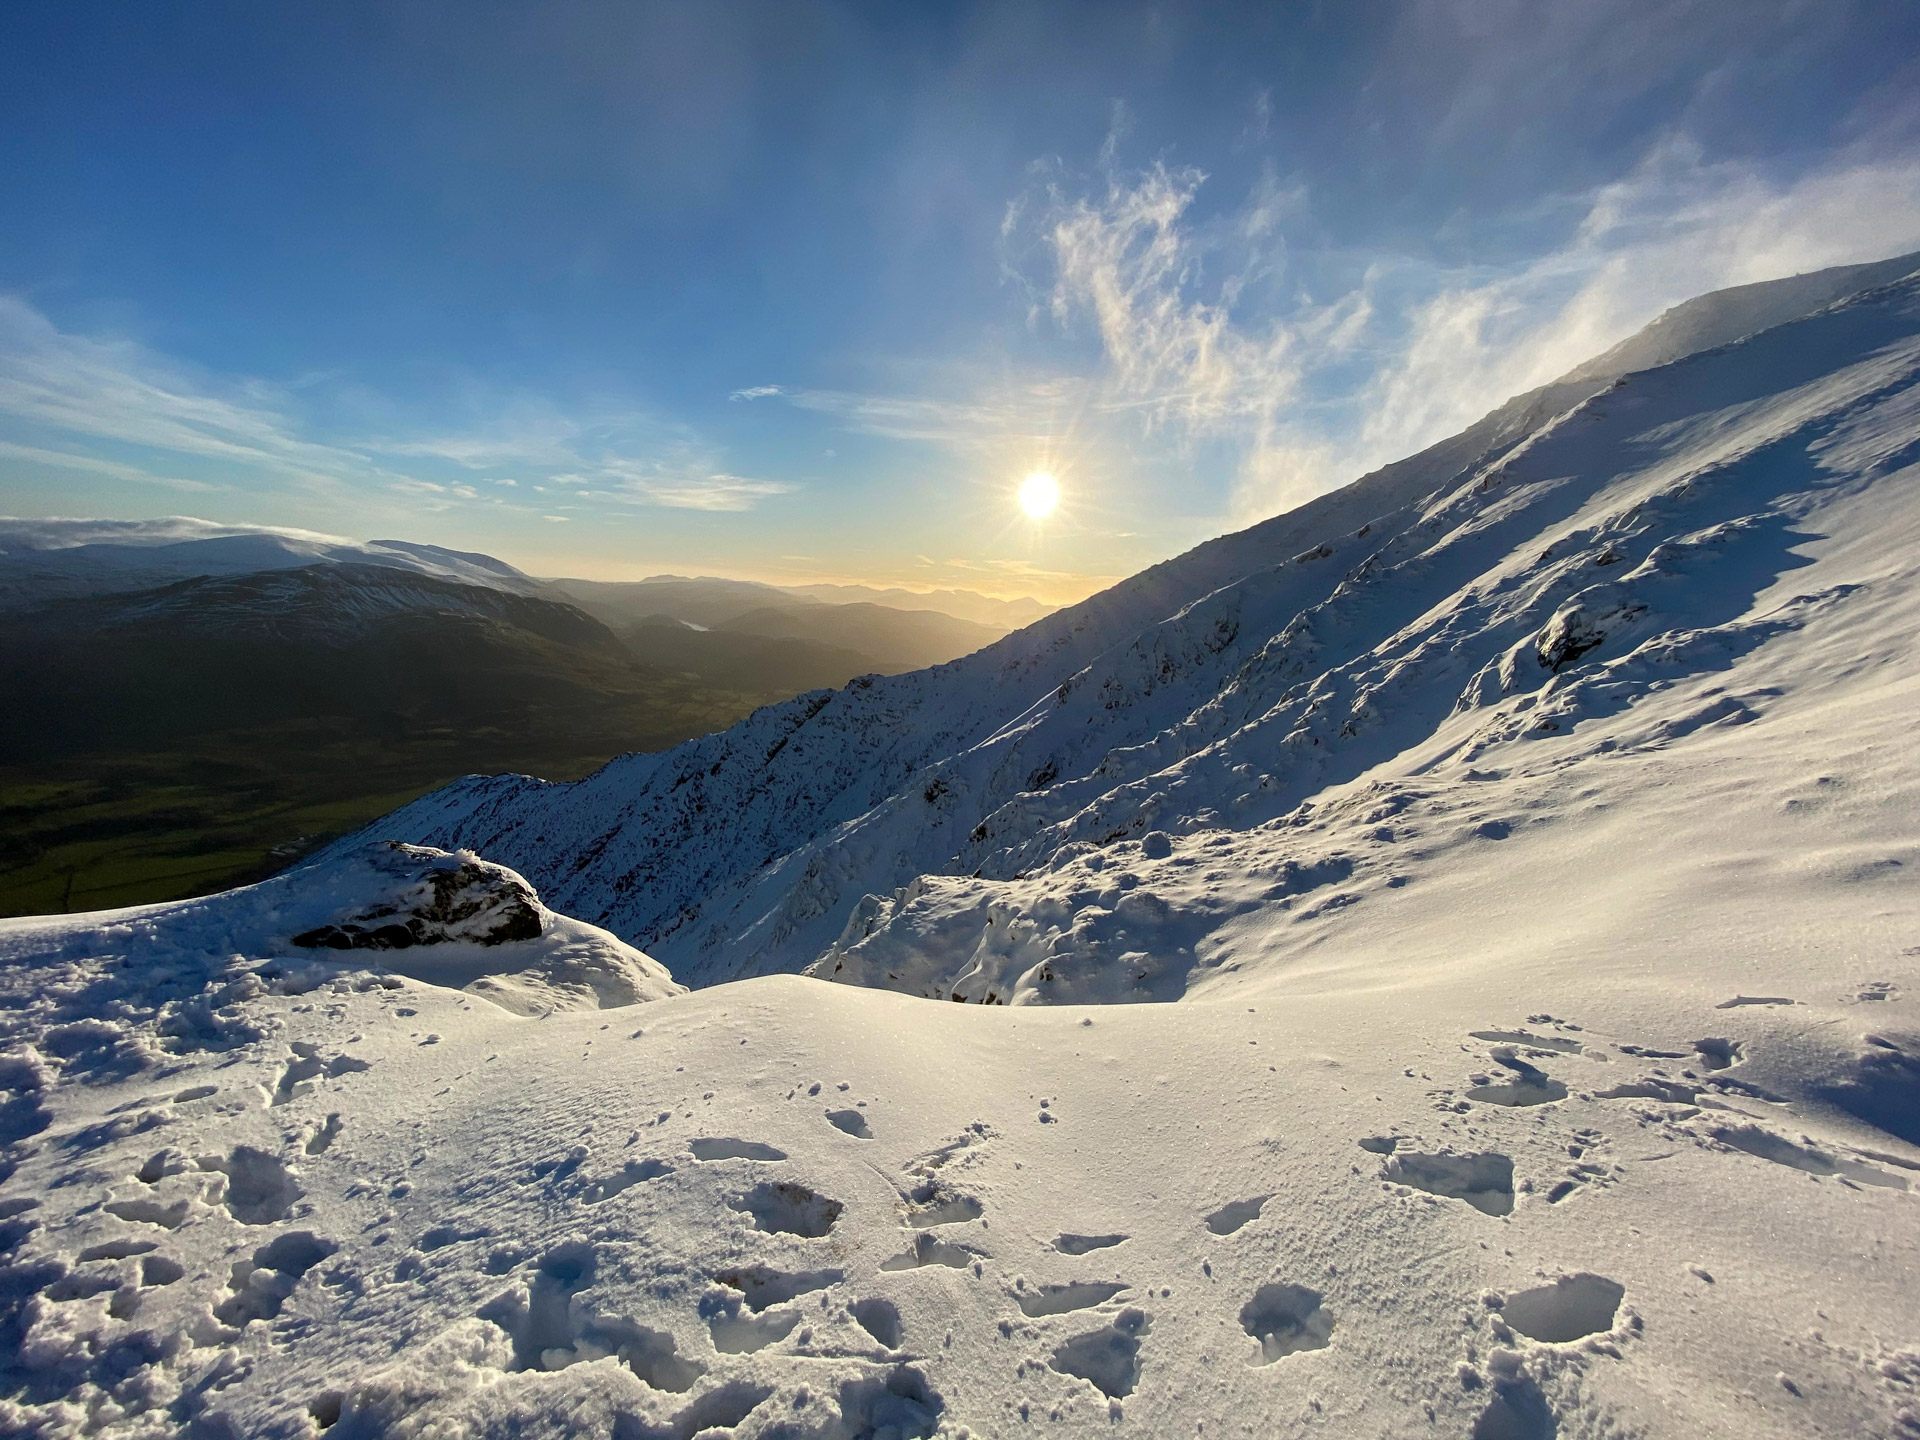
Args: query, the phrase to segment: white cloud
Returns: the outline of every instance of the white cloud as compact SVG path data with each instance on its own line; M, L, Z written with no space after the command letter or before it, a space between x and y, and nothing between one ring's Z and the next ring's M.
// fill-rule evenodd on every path
M761 385L734 390L728 398L734 401L752 400L782 395L784 393L783 387L776 385Z
M633 482L632 492L644 496L654 504L675 508L730 512L748 511L762 500L793 491L799 487L783 482L757 480L717 473L681 481L658 480Z
M206 482L152 473L139 467L85 454L0 441L0 457L57 468L79 470L129 482L154 485L185 492L204 493L222 490L226 487Z
M1051 198L1045 231L1056 271L1047 306L1058 325L1069 328L1085 314L1094 321L1109 366L1102 399L1106 408L1134 408L1151 425L1168 423L1202 429L1250 421L1258 423L1294 396L1301 374L1293 353L1300 337L1291 326L1234 324L1230 310L1246 276L1232 273L1203 293L1203 247L1182 222L1205 176L1193 169L1171 170L1158 163L1131 180L1112 176L1098 200ZM1255 205L1243 226L1250 230L1264 223L1264 206Z
M18 297L0 296L0 413L31 432L83 438L191 458L203 464L230 465L312 485L382 474L379 468L354 451L304 440L286 413L286 397L269 385L251 381L217 387L196 377L183 366L127 340L90 337L63 332ZM79 467L85 457L51 449L41 462ZM144 478L164 483L171 478L128 464ZM111 457L97 457L92 469L108 475Z
M447 476L447 467L471 472L511 467L529 479L578 488L614 505L740 512L795 486L731 474L716 450L686 428L628 408L594 407L583 419L537 396L518 395L488 406L486 423L447 433L323 442L309 437L289 393L260 381L209 378L131 341L64 333L24 300L0 295L0 418L20 439L0 440L0 457L183 490L219 490L286 482L344 504L371 492L403 497L414 507L438 510L482 500L474 484ZM176 467L198 470L232 484L174 475ZM517 489L516 479L497 478L491 484Z

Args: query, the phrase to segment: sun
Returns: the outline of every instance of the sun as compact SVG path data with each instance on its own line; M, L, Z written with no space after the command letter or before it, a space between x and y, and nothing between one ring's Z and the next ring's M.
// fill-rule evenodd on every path
M1058 483L1052 475L1044 472L1033 472L1019 485L1018 500L1023 511L1030 517L1037 519L1043 518L1052 513L1058 505L1060 495Z

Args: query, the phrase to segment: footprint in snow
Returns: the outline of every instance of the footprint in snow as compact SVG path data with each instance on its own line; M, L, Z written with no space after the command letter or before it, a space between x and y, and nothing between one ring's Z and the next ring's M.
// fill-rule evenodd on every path
M1512 1072L1511 1077L1500 1081L1484 1079L1465 1091L1468 1100L1508 1107L1530 1107L1564 1100L1568 1094L1568 1086L1518 1057L1512 1048L1498 1047L1491 1052L1495 1062Z
M1493 1398L1477 1418L1470 1435L1472 1440L1554 1440L1559 1432L1558 1422L1537 1384L1516 1366L1510 1374L1495 1379Z
M478 1316L502 1328L514 1346L513 1370L555 1370L614 1355L651 1388L670 1393L686 1393L706 1372L706 1366L678 1354L675 1336L622 1317L596 1314L573 1298L593 1283L597 1267L595 1247L585 1241L567 1241L542 1254L527 1285L506 1290L482 1307ZM737 1311L741 1299L734 1294L730 1302Z
M873 1133L864 1114L859 1109L840 1109L826 1112L826 1118L835 1128L852 1137L860 1139L873 1139Z
M946 1166L957 1158L973 1159L978 1148L994 1134L991 1128L983 1122L975 1122L954 1140L915 1157L903 1167L907 1174L927 1175Z
M725 1382L701 1394L675 1416L669 1433L676 1437L715 1434L730 1434L773 1394L773 1387L737 1379ZM691 1385L677 1387L683 1392Z
M655 1157L643 1160L627 1162L621 1170L589 1186L581 1198L588 1204L597 1204L613 1198L637 1184L673 1173L671 1166Z
M1072 1256L1082 1256L1094 1250L1119 1245L1130 1237L1125 1234L1085 1235L1070 1233L1062 1233L1053 1243L1053 1248L1060 1253Z
M970 1247L943 1241L928 1231L922 1231L915 1235L912 1249L881 1263L881 1271L896 1272L936 1265L959 1269L968 1267L991 1256Z
M772 1146L760 1142L723 1137L719 1138L700 1138L690 1141L690 1148L696 1160L707 1162L740 1159L770 1162L784 1161L788 1158L786 1153Z
M799 1295L823 1290L844 1280L845 1272L838 1269L785 1273L760 1264L717 1272L714 1278L721 1284L740 1293L750 1311L757 1314L773 1306L791 1301Z
M1047 1364L1055 1371L1085 1380L1110 1399L1119 1399L1131 1393L1139 1378L1141 1341L1151 1330L1151 1317L1137 1307L1127 1307L1106 1327L1073 1337L1056 1347Z
M1745 1058L1743 1045L1739 1042L1723 1038L1711 1037L1694 1041L1695 1059L1705 1069L1711 1071L1728 1069L1740 1063Z
M167 1204L144 1198L110 1201L103 1206L106 1212L131 1223L149 1224L170 1230L176 1229L185 1222L191 1208L190 1201L183 1199Z
M1271 1197L1269 1193L1230 1203L1205 1216L1204 1223L1213 1234L1222 1236L1235 1233L1260 1215L1263 1206Z
M850 1309L855 1321L887 1350L899 1349L903 1333L898 1308L891 1302L881 1297L870 1297L856 1302Z
M1910 1189L1908 1180L1862 1161L1835 1155L1810 1144L1797 1144L1755 1125L1718 1126L1709 1132L1711 1138L1729 1147L1771 1162L1816 1176L1836 1176L1859 1184L1904 1191Z
M327 1151L338 1137L341 1129L341 1116L337 1111L328 1114L324 1125L310 1134L304 1144L304 1152L308 1155L318 1155Z
M1613 1329L1618 1308L1624 1295L1624 1287L1605 1276L1584 1272L1560 1277L1555 1282L1506 1297L1497 1307L1509 1327L1534 1341L1551 1344L1564 1344Z
M1323 1306L1321 1293L1295 1284L1275 1283L1261 1286L1241 1309L1239 1318L1244 1332L1260 1342L1261 1354L1255 1365L1269 1365L1288 1355L1302 1351L1328 1348L1335 1322Z
M929 1183L908 1192L907 1224L914 1229L922 1230L949 1224L963 1223L980 1218L985 1208L977 1198L949 1190L937 1184Z
M370 1062L342 1054L323 1056L318 1046L297 1040L289 1045L292 1055L284 1068L270 1100L271 1105L279 1106L311 1091L318 1079L371 1070Z
M174 1150L164 1150L150 1157L135 1174L135 1178L152 1187L169 1176L196 1170L222 1175L217 1197L240 1224L270 1225L287 1219L303 1192L283 1162L275 1154L242 1144L223 1156L205 1156L191 1162ZM156 1199L140 1198L109 1201L102 1208L122 1219L173 1229L184 1223L192 1204L185 1198L164 1204Z
M1114 1282L1081 1282L1041 1286L1016 1293L1014 1297L1022 1312L1030 1319L1068 1313L1102 1304L1129 1288L1125 1284Z
M1497 1044L1514 1046L1561 1054L1578 1055L1585 1053L1585 1047L1579 1042L1563 1037L1542 1035L1522 1030L1486 1030L1469 1032L1472 1038Z
M307 1231L290 1231L254 1251L250 1261L234 1264L229 1284L232 1294L214 1308L214 1316L223 1323L242 1330L250 1321L277 1317L305 1273L338 1250L336 1243Z
M768 1232L789 1234L802 1238L815 1239L827 1236L845 1209L841 1201L822 1196L803 1185L787 1182L763 1182L750 1191L727 1202L730 1208L751 1215L756 1229Z
M1510 1214L1514 1206L1513 1167L1510 1157L1496 1152L1469 1154L1396 1152L1388 1159L1384 1179L1443 1197L1460 1199L1487 1214L1497 1216Z
M762 1315L742 1315L736 1310L721 1310L709 1318L709 1332L714 1349L721 1354L743 1354L754 1353L785 1338L799 1324L799 1314L791 1312Z

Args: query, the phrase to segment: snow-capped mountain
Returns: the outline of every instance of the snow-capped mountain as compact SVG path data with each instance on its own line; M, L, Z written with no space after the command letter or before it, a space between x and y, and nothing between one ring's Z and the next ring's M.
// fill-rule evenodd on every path
M494 557L399 540L359 542L305 532L254 526L232 526L183 517L145 521L0 519L0 608L17 608L51 599L142 590L196 577L233 575L334 564L382 567L462 584L533 595L540 583Z
M1526 738L1573 730L1579 716L1624 714L1675 687L1707 688L1768 638L1844 622L1880 593L1807 554L1825 526L1906 523L1901 466L1919 318L1915 256L1690 301L1567 380L1514 400L1463 434L1277 519L1210 543L948 666L807 695L661 755L628 756L575 785L474 777L390 816L369 834L476 850L525 872L563 909L589 917L656 954L689 984L805 968L959 999L1173 998L1231 958L1192 949L1245 904L1293 904L1295 893L1349 889L1387 862L1356 832L1256 903L1221 890L1178 901L1156 884L1120 901L1097 879L1105 867L1140 857L1262 875L1289 850L1266 826L1299 824L1302 804L1368 776L1402 794L1416 773L1498 752L1501 765L1538 752ZM1720 698L1718 724L1761 712L1763 700Z

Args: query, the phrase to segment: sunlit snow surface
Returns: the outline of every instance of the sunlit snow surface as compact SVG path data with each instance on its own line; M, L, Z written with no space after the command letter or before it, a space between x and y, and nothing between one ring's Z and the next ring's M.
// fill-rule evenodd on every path
M622 939L539 908L541 931L425 983L431 950L321 951L291 936L383 905L362 841L270 885L175 907L3 924L9 1321L4 1429L46 1434L801 1436L1852 1436L1920 1434L1920 773L1911 739L1920 704L1920 300L1911 283L1504 421L1473 443L1177 561L955 665L773 708L730 732L563 787L511 779L458 786L391 819L382 837L476 852ZM551 957L565 935L629 966L641 1004L624 1005ZM518 977L513 1006L486 997L491 975Z

